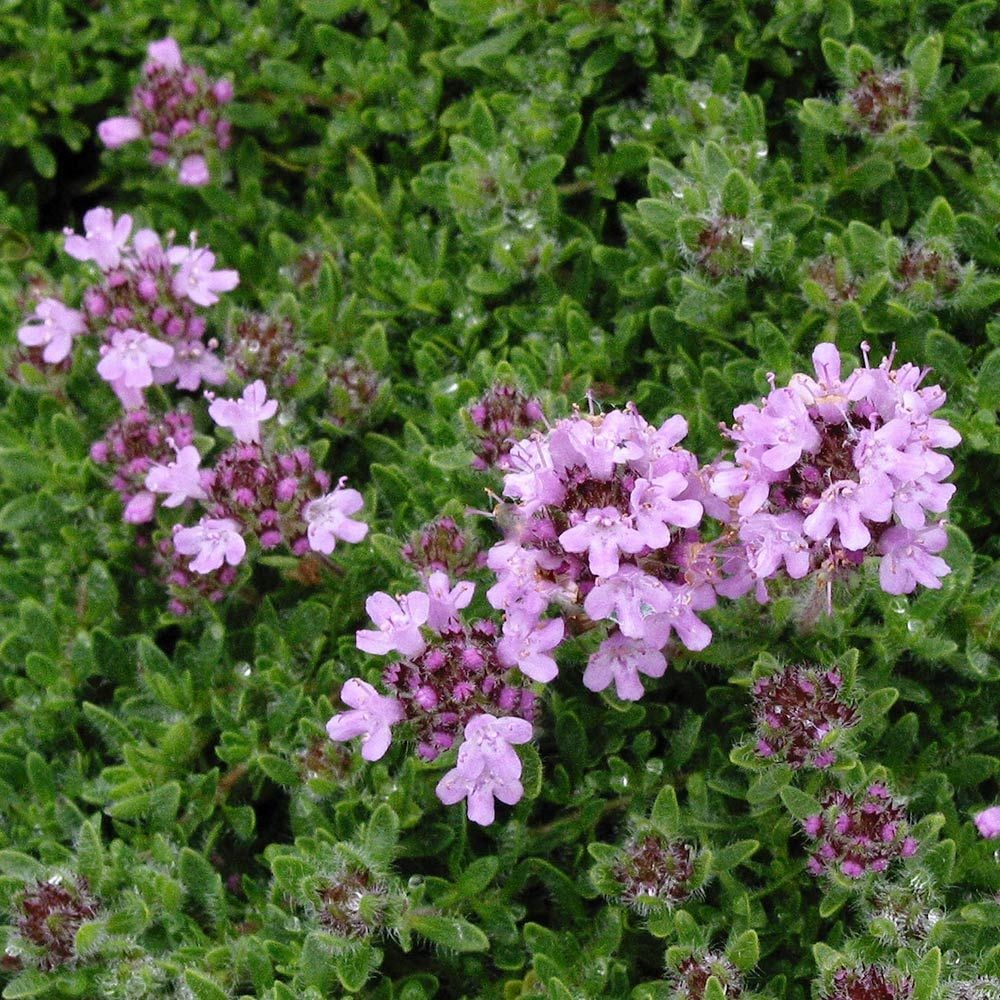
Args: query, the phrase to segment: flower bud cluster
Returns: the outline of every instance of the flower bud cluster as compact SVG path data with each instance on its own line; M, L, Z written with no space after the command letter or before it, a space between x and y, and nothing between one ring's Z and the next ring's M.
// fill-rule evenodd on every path
M608 635L590 659L583 681L590 690L599 691L614 683L620 697L634 701L643 695L639 673L658 678L667 668L663 650L674 633L688 650L704 650L713 635L696 613L716 604L716 589L696 554L702 547L696 528L704 515L695 456L677 445L687 432L687 423L677 415L655 429L631 405L604 415L576 416L559 421L549 432L520 441L511 449L503 492L516 501L506 509L511 527L505 540L491 548L486 561L497 577L486 596L494 608L505 612L504 636L521 671L536 681L548 682L559 672L550 651L563 639L564 619L543 619L546 608L554 602L568 619L607 623Z
M743 975L726 956L715 952L699 952L683 958L669 976L673 989L672 995L675 1000L703 1000L710 978L714 978L721 988L724 996L729 1000L742 996L744 990Z
M887 946L896 948L918 944L926 940L934 926L943 916L937 892L928 880L917 874L901 882L881 882L863 905L864 912L868 920L869 932Z
M153 384L175 384L182 390L197 390L201 384L220 385L225 379L225 366L214 352L218 345L214 339L205 340L207 321L203 311L219 301L219 295L235 288L240 278L234 269L215 270L215 254L192 241L189 246L166 244L151 229L132 231L132 218L124 214L116 220L109 209L96 207L84 215L84 236L67 231L65 253L79 261L94 261L102 272L101 281L84 291L82 312L55 309L56 300L43 300L35 311L36 328L22 327L18 337L26 345L43 338L59 357L69 349L70 338L81 331L80 320L103 340L97 371L112 386L126 408L142 407L145 390Z
M402 557L424 577L438 571L447 573L450 577L461 578L485 565L485 557L476 541L460 528L452 517L444 516L424 525L401 549Z
M34 965L44 971L51 971L61 966L71 965L76 961L75 938L77 931L84 922L98 917L98 902L91 894L86 879L78 876L70 880L55 877L25 890L15 902L14 924L21 940L15 944L20 959L26 964Z
M846 92L844 102L847 118L853 128L861 134L874 137L883 135L897 125L911 123L915 120L918 103L918 96L912 79L906 71L865 69L858 75L855 86Z
M387 885L375 878L370 871L359 866L344 866L321 885L318 891L317 920L323 928L341 938L354 939L363 939L380 930L383 924L389 892Z
M611 875L620 887L619 901L643 916L649 912L654 900L672 908L689 900L697 888L696 872L697 850L681 840L669 840L653 831L629 839L622 848L620 857L611 868Z
M863 965L855 968L842 968L834 972L830 985L823 994L823 1000L909 1000L913 992L913 979L877 965Z
M153 466L173 460L177 451L192 446L194 434L193 421L188 413L174 410L157 417L143 408L127 411L107 429L105 436L92 445L90 455L94 461L111 468L110 486L120 495L124 508L123 519L129 524L142 524L153 520L156 503L155 495L146 487L146 478Z
M954 469L951 461L934 449L958 445L961 436L945 421L932 415L946 400L940 386L919 387L928 372L907 364L893 371L891 356L874 369L866 365L841 380L841 355L832 344L820 344L812 354L817 377L796 373L787 387L774 388L761 404L740 405L734 412L736 423L727 433L737 444L734 462L717 462L709 486L715 495L729 500L733 507L732 529L743 545L746 565L745 589L755 588L758 601L768 600L766 582L782 571L793 580L821 570L829 578L837 570L858 566L869 556L881 556L879 575L882 588L890 594L912 593L918 583L936 589L950 569L937 554L948 544L942 521L931 518L945 511L956 487L943 481Z
M151 147L149 162L157 166L169 165L176 171L179 183L190 186L201 186L209 183L210 177L206 153L215 148L225 151L231 143L231 125L219 115L222 107L233 99L233 86L227 79L210 81L202 68L189 66L184 60L176 40L169 37L149 44L141 79L134 91L129 115L109 118L98 124L98 135L109 149L116 149L134 140L147 139Z
M828 791L821 802L822 812L808 817L803 822L803 831L816 843L807 866L814 876L836 870L854 880L868 873L884 873L893 860L912 857L918 849L917 841L908 833L909 826L904 805L894 798L884 785L875 783L863 791L853 794L838 790Z
M489 389L481 398L470 406L468 413L476 429L474 449L476 456L472 463L474 470L485 471L493 468L505 471L510 468L509 454L518 439L538 425L543 419L543 412L537 400L528 397L516 386L497 384Z
M262 379L270 392L277 393L296 384L302 354L291 321L283 317L277 317L265 312L241 310L231 314L228 324L224 352L226 365L236 382L247 383Z
M387 381L364 361L351 357L347 357L338 360L327 369L327 376L329 407L326 417L335 427L353 429L371 423L387 387Z
M837 671L793 666L771 676L758 679L753 686L754 716L757 728L756 751L763 758L786 762L793 768L810 767L823 769L832 765L837 759L832 743L839 733L856 725L860 720L858 712L842 695L843 680Z

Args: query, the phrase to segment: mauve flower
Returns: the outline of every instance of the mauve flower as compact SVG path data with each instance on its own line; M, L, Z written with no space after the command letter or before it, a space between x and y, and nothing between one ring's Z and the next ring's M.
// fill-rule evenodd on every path
M892 507L891 494L872 485L848 480L840 480L833 483L822 492L814 509L805 519L803 526L804 535L818 541L828 538L834 526L838 527L840 544L847 550L858 551L864 550L871 540L871 532L862 519L879 522L887 521L891 516Z
M790 469L802 456L803 452L811 453L819 446L821 438L802 401L791 389L778 389L771 392L762 410L752 408L744 413L743 426L747 438L766 446L760 457L761 465L774 472Z
M189 499L206 500L207 495L201 484L200 461L201 457L195 445L187 445L177 451L175 461L166 465L157 464L150 469L146 476L145 482L146 488L154 493L167 493L167 497L163 502L163 506L170 508L178 506Z
M368 533L368 525L363 522L350 519L350 515L358 512L363 505L363 498L357 490L338 487L334 491L309 502L304 509L303 518L307 524L307 536L311 550L328 555L334 551L338 539L350 543L360 542Z
M50 364L58 364L68 356L72 348L73 337L86 332L86 324L83 314L79 311L68 307L55 298L45 298L38 303L33 314L17 331L18 340L27 347L43 347L43 360Z
M980 834L985 838L990 840L1000 838L1000 804L989 808L977 814L974 818L975 824Z
M806 374L794 373L789 382L789 387L828 424L842 424L847 418L850 404L863 398L873 385L872 375L868 369L857 369L843 382L840 378L842 362L837 348L831 343L821 343L814 350L812 358L817 377L816 381Z
M688 528L696 526L704 513L702 504L694 500L675 499L688 489L687 479L680 472L669 472L652 480L641 478L636 481L630 499L630 506L636 529L645 545L652 549L666 546L670 539L669 525Z
M636 701L644 695L644 689L639 674L657 678L663 675L667 666L666 660L660 651L649 646L643 639L630 638L617 632L604 640L599 648L590 658L583 676L583 685L593 692L602 691L614 682L618 697L624 700Z
M432 573L427 579L427 590L430 603L427 625L436 631L440 631L458 618L458 611L468 606L474 596L475 584L470 581L460 581L452 588L449 576L444 572L439 570Z
M361 735L361 756L367 761L377 761L386 753L391 741L391 726L403 721L405 714L402 706L396 699L379 694L373 686L358 678L351 678L344 683L341 692L341 700L353 710L335 715L327 722L326 728L329 738L336 741L345 741Z
M559 535L559 542L567 552L576 553L588 552L590 570L595 576L602 577L612 576L619 570L619 557L621 553L637 553L646 545L642 537L631 525L630 518L624 517L615 507L591 508L587 511L582 521Z
M227 518L219 519L203 517L197 526L191 527L174 526L173 543L178 554L195 556L188 567L195 572L205 574L221 568L225 564L236 567L243 559L246 552L246 544L235 521Z
M886 530L879 539L878 549L882 556L879 572L881 588L888 593L899 595L912 592L918 583L932 589L938 589L942 586L939 578L950 574L950 569L945 561L935 554L947 547L947 534L939 524L915 531L896 525Z
M654 612L665 611L674 604L674 598L662 583L636 566L622 566L614 576L599 581L587 596L583 605L587 614L594 621L614 617L622 633L631 638L645 638L649 625L646 618Z
M103 271L108 271L119 266L122 259L122 251L131 233L132 219L129 215L123 215L115 222L112 211L106 208L98 207L87 212L83 219L85 236L80 236L69 230L65 230L66 236L64 250L69 256L81 261L95 261Z
M507 666L517 666L523 674L537 681L545 683L552 680L558 673L556 662L549 652L561 643L564 633L564 622L560 619L549 619L541 622L527 615L513 615L507 617L503 627L503 636L497 645L497 654L501 663Z
M366 610L378 630L361 629L356 634L356 647L368 653L381 654L397 651L410 658L418 655L427 647L419 628L429 620L430 600L427 594L419 591L414 591L395 599L382 592L376 592L366 600Z
M139 491L126 504L123 511L123 521L130 524L144 524L152 520L155 510L155 498L153 494L147 491Z
M169 254L172 263L180 265L172 280L172 291L180 298L188 298L193 302L202 306L211 306L219 301L219 293L231 291L239 284L239 276L237 270L227 269L212 271L216 258L212 252L204 248L194 248L174 247Z
M147 65L160 66L166 69L177 71L183 67L183 60L178 43L170 36L163 39L149 43L147 50Z
M209 415L218 426L230 429L238 441L246 443L260 443L260 423L273 417L279 408L276 400L267 400L267 391L263 381L257 380L246 387L240 399L214 399L209 408Z
M127 329L113 332L111 346L102 347L103 355L97 366L98 373L107 381L120 384L127 389L141 389L153 384L153 369L169 365L173 359L174 351L170 345L155 339L140 330Z
M210 180L210 175L207 162L204 156L200 154L190 154L182 159L178 171L178 179L181 184L188 186L203 186L208 184ZM235 286L235 281L231 286L223 288L218 286L213 290L227 291ZM216 272L217 276L227 272ZM195 296L191 295L192 299L196 301Z
M115 116L107 119L99 123L97 129L99 137L108 149L116 149L126 144L142 137L143 132L142 125L137 119L126 116Z

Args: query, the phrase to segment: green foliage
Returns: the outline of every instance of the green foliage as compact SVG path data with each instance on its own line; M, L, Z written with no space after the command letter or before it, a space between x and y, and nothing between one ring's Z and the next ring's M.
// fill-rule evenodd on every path
M1000 868L970 818L997 798L1000 583L997 561L1000 358L997 141L998 41L991 3L782 0L772 3L318 0L243 2L25 0L0 4L0 330L7 378L0 385L0 944L3 997L391 998L671 997L684 960L709 953L731 963L747 995L806 1000L843 966L877 962L913 979L915 1000L945 997L950 983L1000 975ZM903 599L884 594L868 571L833 589L833 616L809 582L772 588L771 603L729 602L708 613L716 641L700 653L679 652L640 704L588 692L578 683L590 636L576 637L542 703L537 746L521 747L525 799L482 830L433 796L443 766L419 762L398 745L373 765L323 731L347 676L377 680L378 667L353 645L368 593L412 588L416 579L398 551L428 519L449 513L484 547L498 538L496 523L478 515L500 478L474 472L468 405L497 381L537 395L552 418L579 406L635 402L651 422L682 413L692 451L713 458L733 409L799 370L822 339L859 361L863 350L930 367L949 396L943 414L960 432L944 586ZM365 494L369 539L311 570L288 556L264 556L228 601L177 619L89 449L120 410L83 344L67 371L36 368L15 345L15 331L38 294L80 303L86 271L60 253L60 230L100 203L161 231L195 232L242 281L213 321L223 342L247 308L286 318L304 355L282 433ZM220 180L202 189L180 188L136 149L101 150L94 127L125 108L147 42L171 33L191 63L234 81L234 147L220 157ZM754 750L748 691L755 679L793 662L837 666L861 716L828 776L764 761ZM814 813L825 782L887 781L907 802L920 852L886 880L818 880L806 872L801 822ZM73 960L47 968L17 924L26 892L82 878L97 910L72 930ZM691 846L693 868L684 900L621 897L621 859L646 836ZM704 997L729 997L720 974L708 976Z

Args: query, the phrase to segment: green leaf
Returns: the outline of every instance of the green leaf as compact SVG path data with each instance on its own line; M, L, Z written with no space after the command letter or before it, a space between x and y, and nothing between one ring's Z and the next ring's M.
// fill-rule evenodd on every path
M746 972L753 968L759 960L760 953L758 936L754 930L747 930L738 936L734 942L727 947L726 952L727 956L741 971Z
M365 830L364 842L365 850L375 866L388 867L394 860L399 833L399 820L392 808L383 802L373 812Z
M929 146L914 132L910 132L901 139L896 147L901 161L905 166L913 170L921 170L930 165L933 155Z
M822 39L821 47L824 59L832 72L838 77L846 75L848 71L847 60L847 48L842 42L830 37Z
M675 790L672 785L665 785L657 795L652 808L650 818L654 826L666 837L673 837L678 834L680 827L680 812Z
M227 1000L228 994L218 983L202 973L192 969L185 969L184 974L185 982L195 1000Z
M712 870L717 873L727 872L748 860L761 847L757 840L743 840L714 851L713 858Z
M943 51L943 38L939 33L928 37L917 46L909 56L910 65L918 90L922 93L926 92L932 85L940 65Z
M724 182L722 192L722 206L725 213L742 219L749 215L752 196L750 185L746 178L738 170L733 170L727 176Z
M481 930L462 917L414 912L406 914L406 923L411 931L440 946L459 953L486 951L489 947L489 940Z
M793 817L801 821L822 811L820 803L812 796L793 786L788 786L781 789L780 798Z
M932 1000L936 995L941 972L941 966L942 962L940 949L936 947L929 950L913 973L913 983L912 1000Z
M29 969L16 976L3 990L2 997L6 1000L21 1000L21 998L38 997L51 997L52 977L36 970Z

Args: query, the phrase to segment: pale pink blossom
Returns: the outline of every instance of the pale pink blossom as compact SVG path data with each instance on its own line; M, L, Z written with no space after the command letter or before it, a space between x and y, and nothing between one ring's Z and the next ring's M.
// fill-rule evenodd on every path
M205 574L220 568L224 563L234 567L242 561L246 553L246 545L234 520L227 518L218 519L203 517L197 526L189 527L175 525L173 539L175 549L180 554L196 557L189 563L189 568L195 572Z
M309 502L302 513L307 526L307 536L310 548L314 551L329 555L334 551L337 540L352 543L360 542L368 533L368 525L363 522L351 519L349 515L357 513L363 505L363 497L357 490L338 487L334 491Z
M132 218L128 215L122 215L116 222L110 209L98 207L86 212L83 220L85 235L80 236L67 229L64 247L66 253L75 259L82 261L94 261L104 272L118 267L122 259L122 251L128 241L132 226Z
M169 37L149 43L147 50L147 63L151 65L157 65L170 70L179 71L183 66L183 58L178 43L173 38Z
M267 392L263 381L257 380L246 387L240 399L214 399L209 408L209 415L218 426L230 429L238 441L245 443L260 443L260 423L273 417L279 408L276 400L267 400Z
M204 156L200 154L190 154L182 159L178 172L178 180L182 185L191 186L203 186L209 184L210 176L207 162ZM229 288L217 287L213 290L229 291L231 287L235 287L235 283ZM215 277L222 274L226 272L216 272ZM192 294L192 300L197 301Z
M469 605L474 595L475 585L472 581L460 581L452 588L450 579L445 572L438 570L429 576L427 582L427 590L430 602L430 607L427 625L436 631L440 631L452 621L457 620L459 611Z
M564 622L558 618L548 619L542 622L526 615L513 615L507 617L503 627L503 636L497 645L497 654L500 662L506 666L517 666L523 674L539 682L548 683L558 674L558 667L550 652L562 641L564 633Z
M662 676L667 668L666 660L660 651L649 646L643 639L630 638L617 632L607 638L590 658L583 676L583 685L593 692L602 691L614 682L618 698L634 701L643 697L644 691L639 673L655 678Z
M50 364L58 364L68 356L72 348L73 337L86 332L86 324L83 314L79 311L68 307L55 298L45 298L38 303L33 314L17 332L18 340L27 347L43 347L43 360Z
M418 655L427 647L419 628L429 620L430 600L427 594L420 591L414 591L394 599L384 592L376 592L366 600L366 609L378 630L362 629L356 633L356 643L358 648L368 653L383 654L395 651L410 657Z
M110 347L106 345L102 348L103 356L97 366L98 373L107 381L120 384L129 389L141 389L153 384L153 369L168 366L173 359L174 351L170 345L151 337L143 331L132 329L114 331Z
M985 838L990 840L1000 838L1000 805L995 805L977 814L974 818L975 824L980 834Z
M202 306L211 306L219 301L219 293L231 291L239 284L239 276L237 270L229 269L213 271L216 257L209 249L201 248L173 247L170 252L171 263L180 264L172 280L172 291L180 298L188 298L193 302Z
M167 493L167 497L163 502L163 506L170 508L178 506L189 499L205 500L208 496L201 484L200 455L195 445L188 445L177 451L175 461L166 465L155 464L147 473L145 481L146 488L154 493Z
M391 741L391 727L406 718L403 707L396 699L379 694L373 686L358 678L351 678L345 682L341 691L341 700L353 710L334 715L327 723L326 727L329 738L335 741L345 741L361 735L362 758L370 762L379 760L387 751Z
M142 125L137 119L126 116L114 116L99 123L97 129L99 137L107 148L116 149L126 144L142 137L143 132Z

